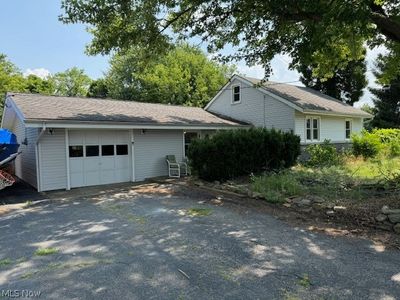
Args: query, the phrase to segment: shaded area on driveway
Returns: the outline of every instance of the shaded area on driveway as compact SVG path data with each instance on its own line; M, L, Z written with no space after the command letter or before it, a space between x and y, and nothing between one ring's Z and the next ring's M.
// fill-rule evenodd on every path
M373 244L365 240L339 237L335 238L317 233L312 233L289 225L257 210L219 201L206 192L168 184L149 184L135 187L128 187L95 196L81 195L67 201L55 201L17 211L0 217L0 231L2 235L0 251L0 289L22 289L41 290L43 298L76 299L297 299L396 299L400 297L400 256L398 251L376 249ZM59 252L46 256L38 256L34 254L37 248L55 248Z
M0 204L10 204L23 203L29 201L34 201L43 199L44 195L38 192L31 186L25 182L19 179L13 185L2 190L0 190Z

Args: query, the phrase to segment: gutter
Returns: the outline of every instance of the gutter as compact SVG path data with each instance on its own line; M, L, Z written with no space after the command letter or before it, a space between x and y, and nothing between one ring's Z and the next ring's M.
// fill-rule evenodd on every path
M36 168L37 184L37 188L38 192L41 192L41 181L40 162L40 141L45 132L47 127L45 122L43 122L41 131L40 132L36 140L35 147Z

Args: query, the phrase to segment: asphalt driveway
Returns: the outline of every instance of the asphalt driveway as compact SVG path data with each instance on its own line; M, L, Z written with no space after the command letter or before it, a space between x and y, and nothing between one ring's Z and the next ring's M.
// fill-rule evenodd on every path
M353 238L333 237L310 232L294 227L276 219L270 215L217 200L211 194L196 192L167 184L155 187L151 185L124 189L90 197L82 193L63 201L57 200L15 210L0 215L0 291L17 290L41 291L41 299L400 299L400 252L395 250L385 250L377 248L370 242ZM38 248L52 248L54 253L42 256L34 253Z

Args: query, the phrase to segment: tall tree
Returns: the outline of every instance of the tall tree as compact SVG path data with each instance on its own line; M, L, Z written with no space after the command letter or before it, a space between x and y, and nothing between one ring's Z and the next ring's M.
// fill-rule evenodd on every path
M106 77L109 95L112 98L151 102L155 102L177 104L191 106L204 106L226 82L227 78L234 72L234 68L219 64L210 60L199 48L183 44L172 48L164 55L149 55L146 51L136 48L132 48L126 52L115 55L111 60L111 67L109 72Z
M24 79L20 71L14 64L9 61L5 55L0 54L0 117L2 114L5 96L5 92L12 91L16 92L24 90Z
M102 78L99 79L95 80L94 79L91 83L88 90L87 97L96 98L107 98L108 96L108 89L106 80Z
M90 25L93 39L88 48L89 53L109 53L114 50L128 49L133 45L147 48L150 51L163 50L171 38L188 38L196 36L208 43L210 51L218 51L231 44L236 50L232 55L223 56L222 59L245 59L249 64L258 63L264 65L267 73L271 71L270 61L277 54L289 54L293 59L292 68L296 67L301 62L314 66L314 73L320 78L332 78L336 70L342 69L350 62L359 60L363 55L362 46L366 44L371 46L400 43L400 0L322 0L318 1L302 0L230 0L222 1L168 0L61 0L64 13L60 18L65 23L85 23Z
M336 70L334 73L333 77L327 79L315 77L313 74L313 67L306 65L300 65L297 69L301 74L300 79L304 85L347 103L351 105L360 100L363 94L363 90L368 84L365 74L366 72L366 64L364 59L356 61L350 62L345 68Z
M51 79L53 82L55 89L55 94L59 95L68 96L86 96L92 80L85 74L83 70L76 67L71 68L63 72L56 73Z
M54 83L51 77L47 78L41 78L35 75L31 74L24 79L24 91L31 93L35 93L44 94L48 95L54 93Z
M374 118L371 123L371 127L384 128L400 128L400 77L392 80L389 85L381 88L371 88L370 91L375 97L373 100L375 106L374 110L375 114Z

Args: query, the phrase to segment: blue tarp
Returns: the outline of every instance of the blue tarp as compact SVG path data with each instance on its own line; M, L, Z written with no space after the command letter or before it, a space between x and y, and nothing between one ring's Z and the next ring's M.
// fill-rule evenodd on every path
M1 161L7 158L18 151L19 145L16 137L13 133L6 129L0 129L0 161Z

